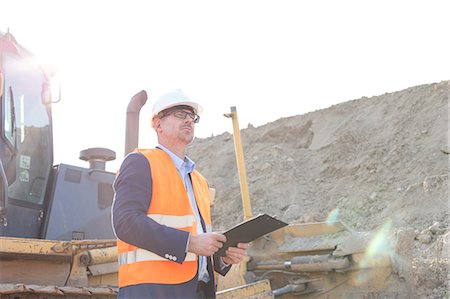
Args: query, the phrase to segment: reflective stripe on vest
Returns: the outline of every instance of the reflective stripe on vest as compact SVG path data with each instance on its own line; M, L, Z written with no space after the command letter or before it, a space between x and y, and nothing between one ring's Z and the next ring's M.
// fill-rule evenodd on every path
M146 216L154 220L160 224L175 228L182 228L189 227L193 226L195 221L195 215L176 216L157 214L149 214Z
M165 261L172 258L170 257L162 257L150 251L142 249L137 249L137 250L126 252L119 254L119 266L123 265L130 264L137 262L148 261ZM152 219L161 224L175 228L181 228L193 226L195 219L194 215L178 216L173 216L157 214L149 214L146 216ZM196 261L196 255L192 253L188 252L186 256L185 261Z
M167 259L160 256L150 251L149 251L142 249L136 249L138 250L126 252L119 254L118 259L119 266L145 261L166 261ZM192 253L188 252L186 256L185 261L196 261L196 255Z

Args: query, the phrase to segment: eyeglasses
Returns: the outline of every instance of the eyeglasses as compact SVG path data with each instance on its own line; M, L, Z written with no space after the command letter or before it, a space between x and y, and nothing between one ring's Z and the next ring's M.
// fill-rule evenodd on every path
M162 118L171 114L180 119L186 119L187 115L188 116L192 119L194 123L198 123L200 119L200 116L194 113L188 112L181 110L173 110L165 113L160 116Z

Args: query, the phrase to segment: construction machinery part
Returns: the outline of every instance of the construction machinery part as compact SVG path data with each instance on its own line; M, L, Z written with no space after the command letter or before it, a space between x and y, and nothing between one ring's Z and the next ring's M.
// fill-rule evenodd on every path
M128 105L126 115L126 127L125 150L125 156L132 151L138 147L139 133L139 114L141 109L145 104L147 100L147 94L144 89L133 96Z
M274 298L274 294L270 286L270 282L267 280L262 280L257 282L256 282L217 292L216 297L218 299L269 299Z
M93 294L100 295L104 298L114 298L117 294L117 249L115 240L85 240L61 241L15 238L2 238L0 245L0 268L2 269L0 277L0 297L11 296L10 298L40 298L38 296L50 295L58 296L70 294L81 299L83 294L88 297Z
M238 119L237 110L235 106L234 106L229 109L232 112L224 114L225 117L232 119L233 125L233 136L235 148L236 159L240 184L242 201L244 216L244 220L247 220L253 217L251 206L247 180L246 169L244 160L244 156L240 134Z

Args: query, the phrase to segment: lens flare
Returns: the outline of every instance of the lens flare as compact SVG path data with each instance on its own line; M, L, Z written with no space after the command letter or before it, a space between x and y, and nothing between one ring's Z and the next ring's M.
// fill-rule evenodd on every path
M393 245L391 237L391 230L392 224L390 220L389 220L375 233L369 242L368 246L363 257L359 263L359 267L363 268L375 268L378 266L386 265L390 263L390 258L394 252ZM373 278L370 272L363 272L358 277L358 283L362 284Z
M338 214L340 213L339 208L334 208L329 214L326 220L327 224L331 224L337 221L338 220L340 215Z

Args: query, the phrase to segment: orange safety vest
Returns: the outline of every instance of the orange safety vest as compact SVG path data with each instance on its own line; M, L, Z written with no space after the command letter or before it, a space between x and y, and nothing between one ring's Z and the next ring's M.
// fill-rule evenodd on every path
M157 149L141 150L136 151L143 153L149 161L151 166L152 186L152 192L151 203L146 215L161 224L190 232L192 236L197 234L197 222L193 211L183 182L169 155L162 150ZM188 252L182 265L173 261L174 257L170 256L162 257L152 252L126 243L118 239L119 267L118 271L119 279L119 287L145 283L170 284L177 284L189 281L196 275L198 264L196 255ZM209 201L210 197L207 181L198 171L192 171L191 179L196 202L207 228L207 232L211 232L211 222Z

